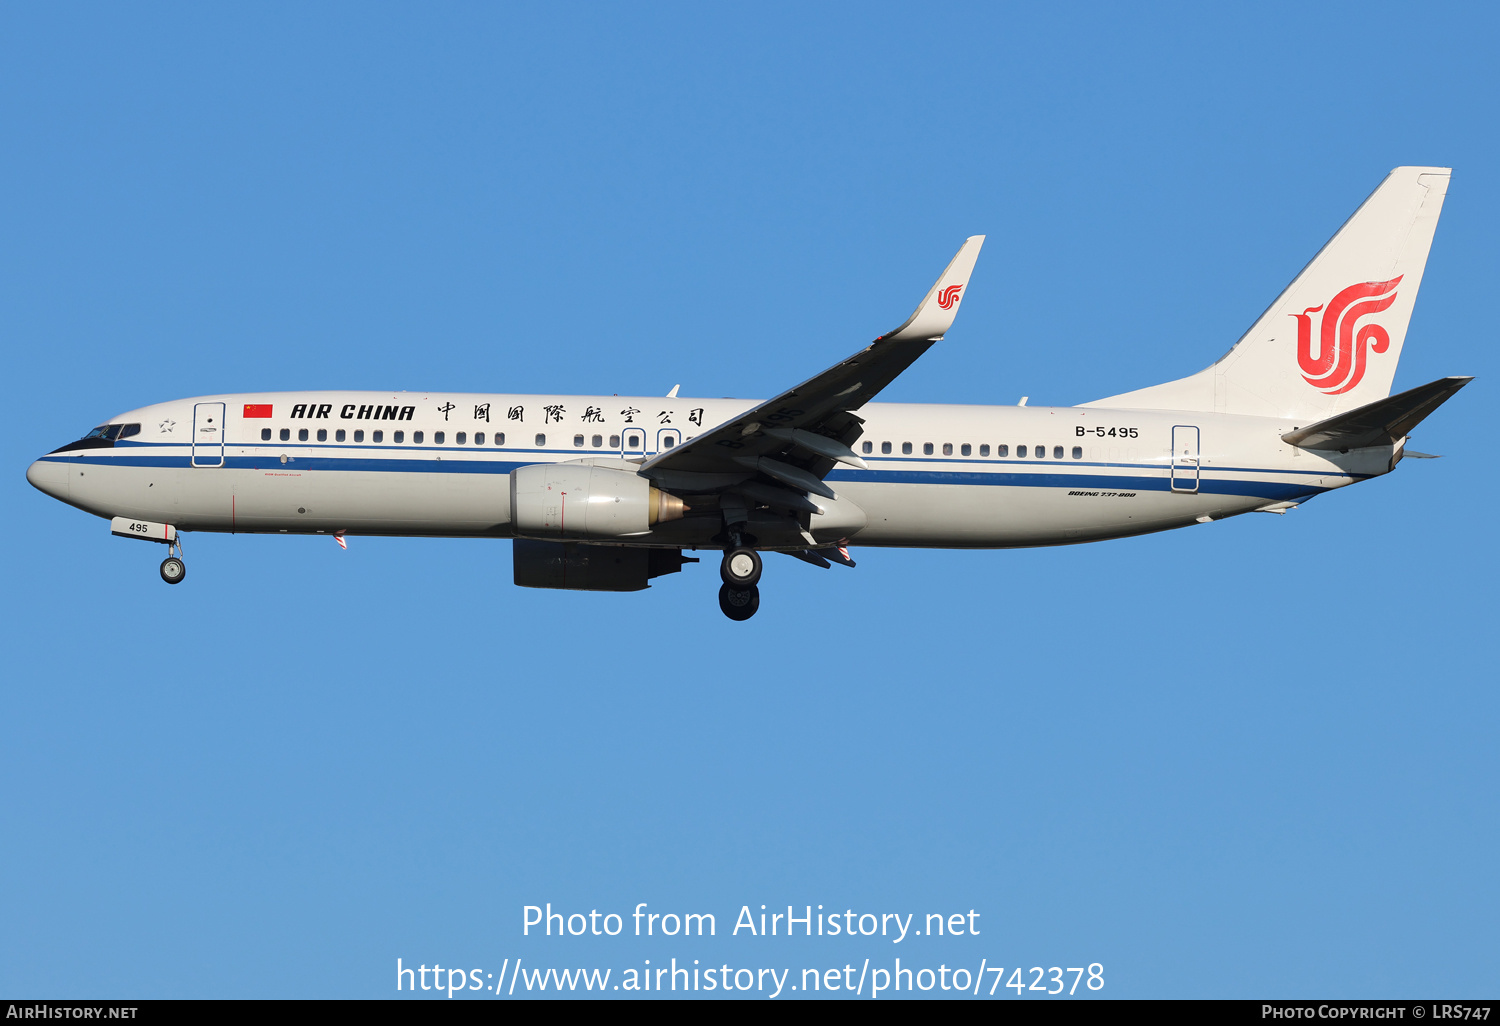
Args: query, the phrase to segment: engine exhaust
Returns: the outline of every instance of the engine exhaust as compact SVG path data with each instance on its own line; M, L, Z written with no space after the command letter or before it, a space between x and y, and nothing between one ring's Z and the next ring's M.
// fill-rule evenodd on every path
M653 525L681 519L689 508L679 497L653 487L649 491L649 523Z

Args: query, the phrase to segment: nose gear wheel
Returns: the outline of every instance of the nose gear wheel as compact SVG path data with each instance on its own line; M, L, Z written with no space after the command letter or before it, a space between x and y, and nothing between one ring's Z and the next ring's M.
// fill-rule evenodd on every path
M167 584L179 584L185 577L185 564L181 559L175 556L170 556L160 565L160 575Z

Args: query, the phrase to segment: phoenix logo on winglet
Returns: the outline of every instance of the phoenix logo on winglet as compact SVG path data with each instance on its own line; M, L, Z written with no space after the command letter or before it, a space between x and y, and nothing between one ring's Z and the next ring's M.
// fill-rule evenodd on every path
M1346 392L1358 386L1364 376L1367 356L1366 344L1375 353L1385 353L1391 344L1388 331L1377 323L1366 323L1354 334L1358 318L1383 312L1393 304L1402 275L1388 281L1360 283L1347 287L1336 295L1322 315L1319 336L1319 352L1314 356L1312 342L1312 315L1324 310L1324 306L1309 308L1300 314L1290 314L1298 323L1298 359L1304 378L1308 383L1330 395Z
M940 308L944 310L951 309L958 300L960 294L964 287L964 284L954 284L946 287L938 293L937 301Z

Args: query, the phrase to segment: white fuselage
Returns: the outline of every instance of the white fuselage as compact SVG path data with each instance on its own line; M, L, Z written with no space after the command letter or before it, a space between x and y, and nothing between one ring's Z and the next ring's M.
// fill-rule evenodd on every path
M308 392L213 396L152 405L111 419L111 424L140 424L139 431L108 446L59 451L36 461L27 476L47 493L101 517L126 517L174 525L180 531L511 537L509 472L521 466L591 458L638 459L682 443L755 405L748 400L597 396ZM1300 424L1286 420L1219 414L1067 407L968 406L872 403L857 412L866 425L854 448L870 469L838 465L826 478L841 499L810 525L820 542L846 540L855 545L985 548L1073 543L1157 531L1289 503L1389 471L1399 458L1399 445L1337 453L1300 450L1280 437ZM686 517L621 544L713 548L719 519ZM766 537L764 547L803 547L806 541Z

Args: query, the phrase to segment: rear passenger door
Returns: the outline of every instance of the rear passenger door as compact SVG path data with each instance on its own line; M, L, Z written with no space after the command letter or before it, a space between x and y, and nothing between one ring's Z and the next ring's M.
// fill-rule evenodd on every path
M1197 493L1200 481L1200 465L1199 430L1198 426L1177 425L1172 428L1171 477L1171 491L1185 493Z

